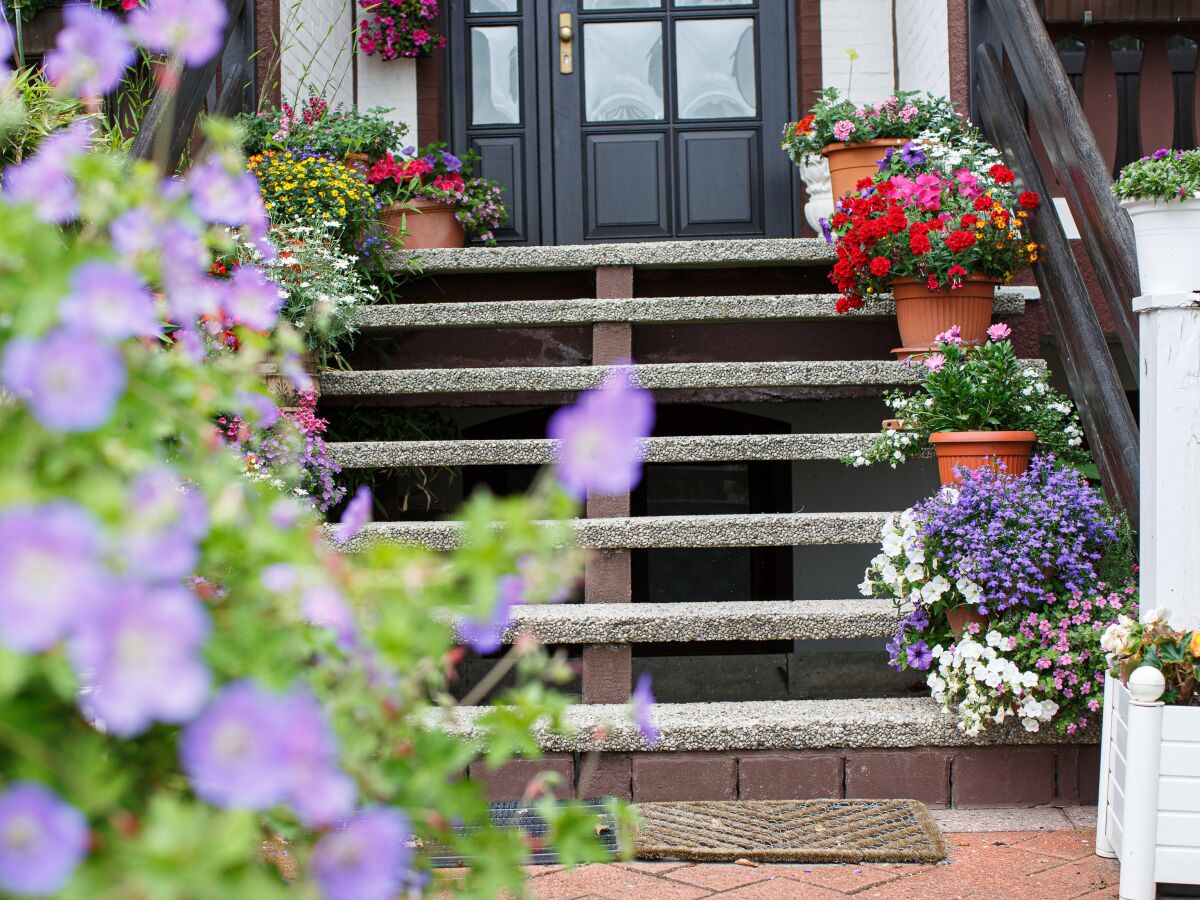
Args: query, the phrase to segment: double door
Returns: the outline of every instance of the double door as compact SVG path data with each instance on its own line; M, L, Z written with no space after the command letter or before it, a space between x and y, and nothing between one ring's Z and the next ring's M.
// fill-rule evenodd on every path
M794 82L791 3L786 0L450 0L450 132L455 146L472 146L482 157L480 173L503 184L512 220L498 238L505 243L560 244L581 242L792 235L797 209L792 167L779 147L781 129L793 112Z

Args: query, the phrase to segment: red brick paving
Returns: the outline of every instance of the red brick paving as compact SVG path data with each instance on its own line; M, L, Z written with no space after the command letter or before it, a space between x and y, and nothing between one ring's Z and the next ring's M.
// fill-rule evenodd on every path
M587 866L574 870L551 869L546 875L531 869L530 895L539 900L689 900L710 896L727 900L834 900L849 897L865 900L1078 900L1117 898L1118 867L1114 861L1093 856L1094 832L1082 829L1040 832L949 833L950 862L938 865L760 865L661 863L621 863Z

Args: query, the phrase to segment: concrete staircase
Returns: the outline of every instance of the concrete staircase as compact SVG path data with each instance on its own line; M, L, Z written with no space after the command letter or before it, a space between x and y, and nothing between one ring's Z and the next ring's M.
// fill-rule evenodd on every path
M321 376L322 406L433 408L455 417L465 435L461 440L335 442L331 454L345 468L450 467L465 481L520 488L518 473L552 461L554 445L542 437L546 412L600 382L606 367L636 359L633 374L659 401L660 429L642 445L648 480L635 496L589 498L585 517L570 523L579 544L591 551L581 602L518 609L506 640L527 632L580 658L582 704L571 711L578 733L568 740L544 734L545 760L516 762L497 772L474 770L498 798L519 798L531 773L548 767L562 774L566 793L626 796L636 800L907 796L938 805L1080 803L1091 797L1094 747L1051 734L1005 731L969 740L924 696L917 680L892 676L881 646L896 624L891 603L851 598L887 515L930 493L937 481L932 461L916 461L897 471L847 469L836 460L867 445L887 409L878 401L881 390L913 381L913 370L888 358L896 342L894 311L887 298L850 317L836 317L825 276L833 255L821 240L691 242L429 251L420 258L425 276L405 289L405 302L363 310L355 369ZM456 546L462 530L453 522L409 518L373 523L360 539L383 538L442 550ZM663 742L650 751L621 706L641 671L654 674ZM1025 312L1020 293L1000 293L995 306L1000 319ZM465 709L446 725L469 731L475 710Z

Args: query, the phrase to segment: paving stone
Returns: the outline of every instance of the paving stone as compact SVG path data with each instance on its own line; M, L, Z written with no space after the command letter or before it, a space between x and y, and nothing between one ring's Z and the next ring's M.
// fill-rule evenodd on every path
M814 754L769 754L744 756L739 759L739 800L801 800L825 798L840 798L842 793L844 762L840 752Z
M845 894L814 885L800 883L787 877L771 876L764 880L719 894L721 900L829 900L846 896Z
M846 761L846 797L857 799L915 799L932 806L946 806L950 801L949 786L950 758L945 750L925 750L895 751L881 750L877 751L858 751L848 754Z
M733 756L714 754L639 753L633 756L633 802L709 800L737 800L737 759Z
M843 865L790 864L771 867L772 871L793 879L805 885L814 885L847 894L857 894L871 888L894 881L903 876L915 874L931 866L914 866L892 867L847 864Z
M667 879L679 881L715 891L725 891L764 880L772 875L774 867L764 866L755 867L732 864L703 864L676 870L666 875Z
M618 900L639 897L669 900L690 900L710 895L710 891L699 887L652 876L617 865L589 865L535 879L528 884L531 895L539 900L570 900L591 895Z
M933 810L932 815L939 827L946 832L1046 831L1076 828L1063 809L1055 807L1038 807L1023 809L993 808Z
M1025 748L982 748L963 750L954 755L952 770L953 802L957 808L988 807L1038 806L1051 803L1055 798L1055 775L1056 757L1054 748L1029 747Z
M1090 829L1071 830L1048 832L1034 836L1017 844L1016 848L1026 852L1069 860L1076 860L1094 855L1095 831Z
M1094 805L1084 806L1063 807L1062 811L1074 828L1086 828L1095 829L1097 820L1097 807Z

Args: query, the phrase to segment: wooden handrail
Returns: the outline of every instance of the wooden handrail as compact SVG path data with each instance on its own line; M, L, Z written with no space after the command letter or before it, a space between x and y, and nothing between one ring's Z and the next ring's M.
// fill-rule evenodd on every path
M1042 289L1042 301L1056 336L1066 374L1108 496L1124 509L1136 529L1138 521L1139 451L1138 428L1088 291L1056 210L1048 201L1029 222L1033 237L1044 248L1033 270ZM1021 174L1028 188L1047 196L1027 129L1006 84L1001 64L993 48L983 43L975 50L975 117L989 139L1004 150L1009 164Z
M1111 193L1112 180L1082 107L1063 70L1059 57L1033 0L983 0L990 23L1016 79L1058 179L1077 217L1081 236L1131 370L1137 371L1139 365L1137 325L1130 301L1139 294L1136 254L1131 224Z

